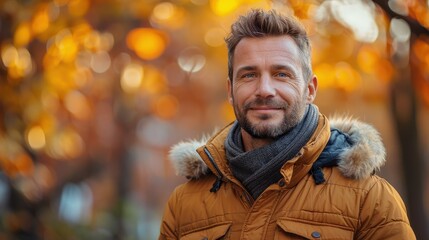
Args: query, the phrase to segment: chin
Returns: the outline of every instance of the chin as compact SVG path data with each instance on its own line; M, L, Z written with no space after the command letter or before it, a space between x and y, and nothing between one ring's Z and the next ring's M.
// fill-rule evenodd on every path
M282 124L282 119L278 119L270 117L270 118L263 119L265 118L260 118L252 122L251 120L251 122L253 126L258 127L256 126L261 126L261 128L270 128L268 129L276 128L280 127Z
M256 138L275 138L283 134L282 124L278 122L272 122L260 121L260 122L253 124L250 125L250 129L248 129L249 134Z

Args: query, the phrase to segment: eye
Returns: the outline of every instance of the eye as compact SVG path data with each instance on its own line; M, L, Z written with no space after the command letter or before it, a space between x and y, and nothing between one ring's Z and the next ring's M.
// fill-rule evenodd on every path
M286 73L282 72L279 72L275 74L276 77L285 78L290 76Z
M256 73L250 72L252 73L246 73L241 76L241 78L255 78L256 77Z

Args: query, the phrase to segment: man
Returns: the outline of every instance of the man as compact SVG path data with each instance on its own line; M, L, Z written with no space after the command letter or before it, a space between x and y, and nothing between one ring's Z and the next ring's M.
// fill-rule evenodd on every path
M227 42L229 58L229 76L228 87L229 101L233 106L237 120L214 135L208 141L181 143L172 148L170 156L179 174L191 179L174 190L167 204L161 226L160 239L416 239L409 223L404 204L396 190L383 179L373 174L384 164L385 151L378 132L369 125L352 119L340 119L328 120L313 104L317 89L317 78L312 73L309 41L304 28L293 18L283 16L273 11L253 10L233 23Z

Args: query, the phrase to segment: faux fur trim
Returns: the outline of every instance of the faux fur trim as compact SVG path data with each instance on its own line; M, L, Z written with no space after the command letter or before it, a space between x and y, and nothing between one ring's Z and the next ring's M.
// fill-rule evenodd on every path
M344 118L335 117L330 120L331 127L339 130L349 135L353 143L351 147L345 149L340 155L340 160L338 164L339 170L347 177L357 179L362 179L368 177L378 170L384 165L386 153L380 136L378 132L375 128L368 124L348 117ZM181 142L173 146L169 153L169 158L175 169L177 175L189 178L197 178L208 173L209 169L197 152L196 149L206 144L210 136L206 136L199 140L193 140L186 142Z
M169 158L173 165L175 169L178 176L183 176L187 178L198 178L203 175L207 174L209 170L207 166L197 152L196 149L206 144L208 138L204 137L200 140L191 140L187 142L181 142L177 144L172 147L169 153Z
M348 134L353 143L353 145L349 148L344 150L340 155L340 160L338 164L339 169L345 176L357 179L361 179L369 176L380 169L385 163L386 152L380 136L377 130L369 124L350 118L334 118L329 121L332 128L336 128L344 133Z

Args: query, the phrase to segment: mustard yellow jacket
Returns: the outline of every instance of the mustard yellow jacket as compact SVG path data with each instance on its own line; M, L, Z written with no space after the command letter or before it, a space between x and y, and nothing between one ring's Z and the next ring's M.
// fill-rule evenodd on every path
M268 239L415 239L415 235L410 227L403 201L395 189L383 179L372 173L384 164L385 151L378 132L367 124L351 119L328 120L325 116L320 115L317 129L307 144L303 147L298 155L285 163L281 170L283 177L279 182L268 187L257 199L253 200L243 186L232 174L225 157L224 142L230 128L230 125L220 131L205 143L196 141L184 142L175 146L169 153L179 175L187 176L190 180L175 189L167 203L161 226L159 239ZM324 148L330 136L330 124L350 136L354 144L342 152L339 166L322 169L326 180L323 184L316 185L309 172L312 165ZM216 183L219 187L217 191L210 191Z

